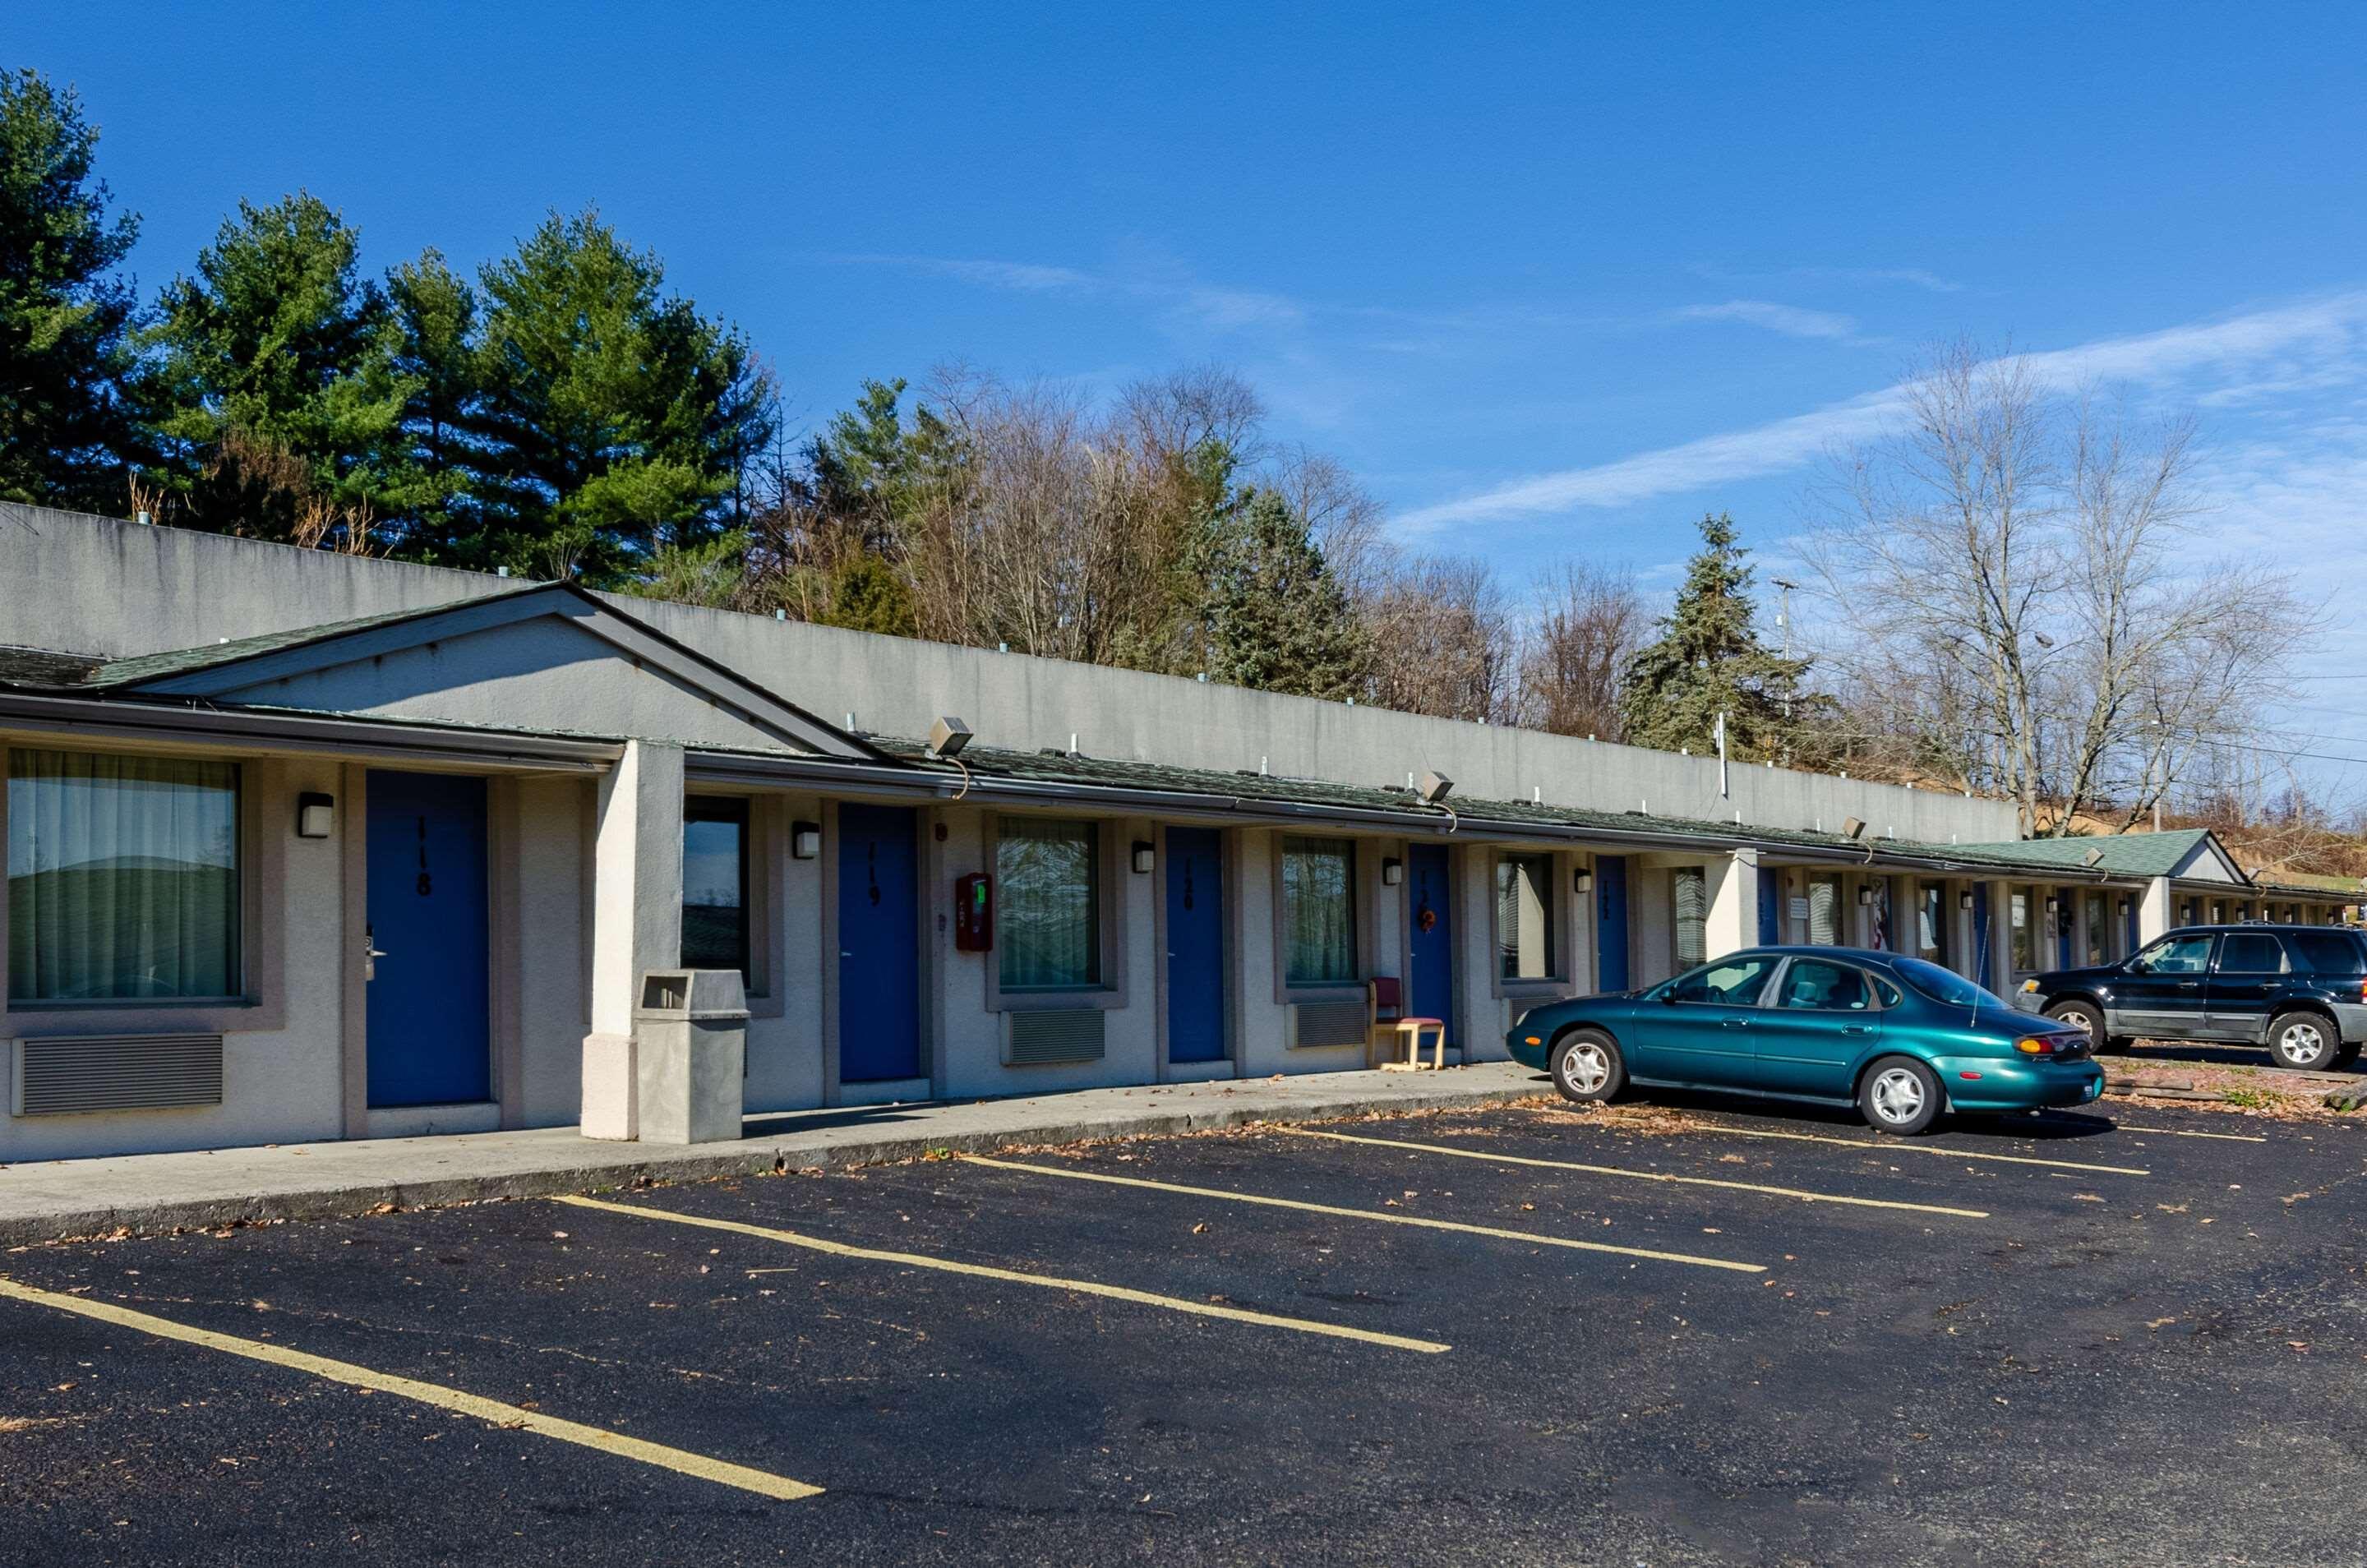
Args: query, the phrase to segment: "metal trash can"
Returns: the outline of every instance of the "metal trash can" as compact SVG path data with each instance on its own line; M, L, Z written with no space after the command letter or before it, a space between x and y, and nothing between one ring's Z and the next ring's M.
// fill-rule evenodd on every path
M640 1140L676 1145L737 1140L742 1136L746 1007L741 973L729 970L679 970L647 972L635 1014Z

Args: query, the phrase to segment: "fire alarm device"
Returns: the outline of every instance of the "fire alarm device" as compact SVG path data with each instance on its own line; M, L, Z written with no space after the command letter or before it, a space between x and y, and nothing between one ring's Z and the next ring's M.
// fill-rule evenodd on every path
M992 949L994 922L991 876L983 873L970 873L957 880L955 906L957 951L983 952Z

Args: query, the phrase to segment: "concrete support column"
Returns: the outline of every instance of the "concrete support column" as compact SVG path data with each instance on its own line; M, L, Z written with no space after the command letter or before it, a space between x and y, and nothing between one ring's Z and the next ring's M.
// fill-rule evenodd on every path
M590 1032L583 1043L581 1131L585 1137L624 1140L639 1136L638 1072L633 1020L640 977L647 971L678 966L683 889L684 756L680 747L632 739L599 789L595 841Z
M1983 957L1982 971L1976 980L1999 996L2008 996L2012 988L2012 883L1996 879L1987 884L1989 906L1988 951ZM2038 917L2034 910L2026 916L2034 921Z
M1704 948L1708 958L1715 959L1733 952L1759 945L1764 939L1759 930L1759 851L1746 847L1704 863L1707 902Z
M2171 930L2176 922L2174 893L2169 877L2160 876L2150 880L2143 892L2138 908L2138 937L2140 945L2149 943Z

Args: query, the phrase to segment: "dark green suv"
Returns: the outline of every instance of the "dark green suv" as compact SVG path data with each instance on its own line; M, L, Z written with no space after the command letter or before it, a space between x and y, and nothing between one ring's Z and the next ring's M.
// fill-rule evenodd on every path
M2278 1065L2300 1070L2348 1067L2367 1042L2367 939L2349 928L2248 923L2191 927L2172 931L2121 963L2041 974L2026 980L2013 999L2018 1007L2085 1029L2101 1051L2137 1037L2267 1044Z

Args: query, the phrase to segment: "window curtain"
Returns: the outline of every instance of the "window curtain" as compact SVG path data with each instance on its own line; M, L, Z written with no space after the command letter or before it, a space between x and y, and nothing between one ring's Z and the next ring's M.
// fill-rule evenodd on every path
M235 763L11 749L7 758L8 991L11 1001L231 997L242 989L239 953L238 773Z
M1840 904L1840 883L1838 876L1814 876L1808 883L1808 942L1814 945L1839 945L1838 926Z
M1285 982L1293 986L1353 983L1357 977L1354 933L1353 845L1347 840L1286 837L1283 846Z
M1920 886L1918 939L1918 954L1934 963L1942 962L1945 941L1945 886L1926 884Z
M1003 818L998 828L1000 986L1006 990L1093 989L1101 984L1099 955L1098 840L1095 824Z
M1673 896L1675 920L1675 960L1681 971L1706 962L1706 920L1708 906L1705 874L1698 867L1678 867L1673 873Z

